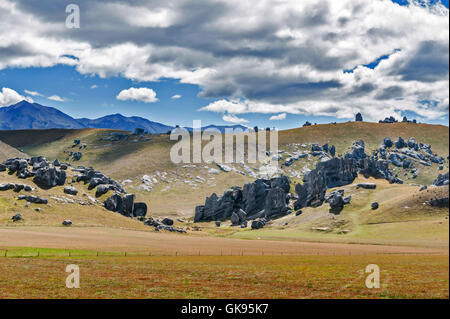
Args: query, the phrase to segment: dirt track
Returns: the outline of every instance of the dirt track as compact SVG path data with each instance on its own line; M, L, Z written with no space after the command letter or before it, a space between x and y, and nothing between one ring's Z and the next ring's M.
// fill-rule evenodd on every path
M19 228L0 228L0 247L24 247L82 249L102 251L120 251L139 252L146 251L158 254L162 254L205 255L259 255L263 254L268 255L290 254L294 255L356 255L379 254L427 254L431 253L448 254L448 249L444 249L375 245L324 243L301 242L295 241L246 240L214 237L204 237L189 235L183 235L167 233L159 233L107 228L85 228L37 227L23 227Z

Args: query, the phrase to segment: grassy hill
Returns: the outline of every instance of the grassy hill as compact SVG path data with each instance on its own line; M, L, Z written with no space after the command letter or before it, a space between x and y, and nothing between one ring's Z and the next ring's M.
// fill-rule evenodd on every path
M175 142L170 140L168 135L152 135L151 139L132 136L126 140L111 140L112 135L126 132L98 129L77 130L0 131L0 139L11 145L22 149L29 155L43 155L52 160L57 158L61 161L68 161L75 165L91 166L124 183L127 190L136 194L138 199L149 203L154 214L191 216L195 206L203 203L205 197L214 192L220 194L229 187L243 184L254 179L246 174L240 164L233 164L235 171L227 173L211 174L209 168L219 169L215 164L175 165L170 161L170 150ZM391 137L394 141L400 136L404 138L415 137L418 142L432 144L432 150L440 156L447 157L449 148L448 139L449 135L448 126L405 123L384 124L363 122L350 122L346 123L316 125L279 132L279 148L288 151L303 143L314 143L335 145L338 154L344 153L356 140L364 139L367 153L379 147L385 137ZM418 179L412 179L410 172L393 167L393 170L408 183L430 184L440 172L437 164L430 167L421 167ZM316 159L294 162L293 166L285 169L285 173L290 176L293 184L302 178L301 171L303 167L313 168ZM83 156L79 162L72 162L69 154L79 150L72 147L74 139L80 139L82 144L86 144L87 148L82 150ZM142 178L145 174L155 180L150 189L143 189ZM247 165L257 173L259 165Z
M6 160L6 159L18 157L24 157L28 156L24 153L9 145L5 143L0 140L0 162L2 162Z

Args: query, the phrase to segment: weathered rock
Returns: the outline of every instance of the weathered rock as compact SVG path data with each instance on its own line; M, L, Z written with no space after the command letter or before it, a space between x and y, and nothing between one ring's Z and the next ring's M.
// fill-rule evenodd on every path
M37 170L35 176L33 180L36 184L42 188L48 189L53 187L58 186L64 185L66 178L66 172L62 170L59 170L54 167L45 167Z
M70 220L64 220L62 223L62 225L67 227L72 225L72 221Z
M327 199L328 204L329 202L330 208L329 212L336 215L341 213L340 212L343 210L345 204L342 196L343 192L333 192Z
M449 185L449 172L448 172L444 174L439 174L435 181L433 183L434 186L442 186Z
M442 197L429 200L429 202L428 202L430 206L435 207L442 208L447 207L448 209L449 205L449 198L447 195L446 197Z
M279 217L285 215L291 211L287 206L287 200L286 196L288 194L281 188L277 187L269 190L266 198L265 211L265 216L269 218Z
M15 189L15 184L9 183L5 184L0 184L0 191L4 191L11 190Z
M376 184L374 183L358 183L357 186L357 188L372 189L376 189Z
M72 195L76 195L78 194L78 190L75 188L70 186L66 186L65 188L64 186L64 193Z
M77 161L81 160L81 159L83 155L81 152L76 152L74 153L73 153L72 157L73 161Z
M107 198L104 204L106 209L110 211L117 212L121 212L123 209L123 202L122 198L119 194L115 194Z
M393 144L392 140L388 137L386 137L385 139L384 137L383 144L386 148L390 148L394 145Z
M373 202L371 205L372 210L375 210L379 208L379 203L377 202Z
M396 148L399 149L403 148L407 146L406 142L404 141L402 137L399 137L397 141L395 143Z
M25 200L28 202L38 204L48 204L48 200L46 198L35 196L29 195L31 196L23 195L19 195L18 198L18 200Z
M14 221L12 222L16 222L24 219L22 217L21 214L16 214L10 218Z
M334 157L336 153L336 149L334 145L332 145L329 150L330 155L333 157Z
M264 227L265 225L265 223L260 220L254 220L253 222L252 220L251 227L253 229L260 229Z
M306 207L307 197L308 195L306 186L302 184L296 184L295 189L295 191L297 195L297 200L294 204L294 209L297 210Z
M135 195L131 194L127 194L123 196L123 211L120 212L121 214L125 216L131 217L133 216L134 206Z
M168 226L172 226L174 223L174 221L172 219L168 218L164 218L162 221L163 224Z
M363 121L363 117L362 117L361 113L357 113L355 117L355 121L359 121L362 122Z
M233 212L233 213L230 218L230 220L232 224L232 226L236 226L240 225L246 221L247 215L242 209L237 210L239 211Z
M146 203L140 202L136 202L138 203L134 203L133 213L133 217L142 217L146 216L148 208L147 207Z

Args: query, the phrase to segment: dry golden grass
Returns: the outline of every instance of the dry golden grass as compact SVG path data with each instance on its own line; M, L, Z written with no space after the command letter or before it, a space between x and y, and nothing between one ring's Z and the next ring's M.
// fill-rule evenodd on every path
M26 157L26 154L3 142L0 139L0 162L2 162L10 158L21 157Z
M0 258L0 295L4 298L246 298L257 298L449 298L449 263L448 256L417 255L413 256L393 255L371 256L277 256L227 257L223 256L159 257L101 257L43 258ZM66 289L65 284L66 274L65 267L69 264L77 264L80 268L80 289ZM366 274L365 269L368 264L378 264L381 272L379 289L368 289L365 285Z

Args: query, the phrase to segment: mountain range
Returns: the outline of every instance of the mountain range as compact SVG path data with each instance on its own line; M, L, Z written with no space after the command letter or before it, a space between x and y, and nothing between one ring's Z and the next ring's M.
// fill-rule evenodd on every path
M18 102L20 103L5 107L0 107L0 130L40 129L51 129L55 128L70 129L96 128L111 129L115 129L129 131L133 131L137 128L143 129L147 132L153 134L159 134L166 133L175 127L152 121L141 117L127 117L120 114L115 114L109 115L95 119L82 118L76 119L62 112L55 108L41 105L37 103L30 103L26 101ZM211 125L203 128L214 128L219 129L222 133L227 128L240 128L244 130L248 128L240 125L224 126ZM192 130L190 127L186 129Z

